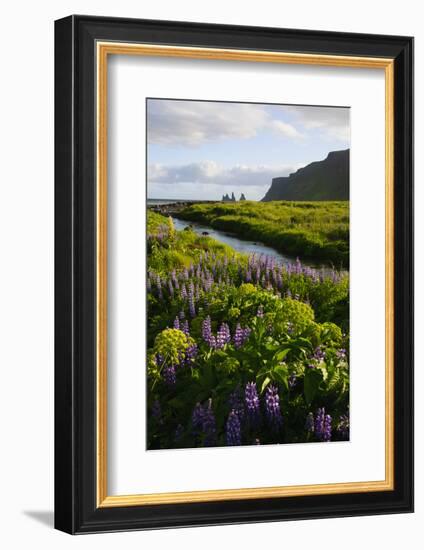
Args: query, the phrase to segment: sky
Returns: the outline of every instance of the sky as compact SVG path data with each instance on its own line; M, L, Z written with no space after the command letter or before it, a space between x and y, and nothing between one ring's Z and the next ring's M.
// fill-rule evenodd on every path
M286 176L311 162L324 159L329 152L348 148L350 139L349 108L198 101L161 99L147 99L147 182L148 198L169 199L220 200L224 194L233 192L238 200L242 192L248 200L260 200L269 188L273 177Z

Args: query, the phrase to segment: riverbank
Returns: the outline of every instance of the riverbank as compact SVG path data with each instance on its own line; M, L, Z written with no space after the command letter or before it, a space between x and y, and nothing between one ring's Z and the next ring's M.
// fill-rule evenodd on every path
M168 205L167 214L191 222L197 222L215 229L229 232L243 239L264 243L289 256L312 260L318 263L322 262L333 265L338 269L347 269L349 265L349 205L348 201L316 202L292 202L280 201L265 203L246 202L232 204L215 202L188 204Z
M265 256L271 257L280 264L288 266L296 264L298 258L279 252L278 250L258 241L247 240L228 232L213 228L208 225L204 225L197 222L183 220L177 217L177 215L171 215L176 230L181 231L187 228L191 230L200 236L207 236L214 240L232 248L235 252L246 255ZM302 265L313 269L324 275L331 275L334 271L332 267L327 264L321 262L302 259Z

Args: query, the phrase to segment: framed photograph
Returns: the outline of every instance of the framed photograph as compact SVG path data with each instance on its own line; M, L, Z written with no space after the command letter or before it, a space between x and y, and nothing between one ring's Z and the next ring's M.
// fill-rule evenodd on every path
M71 534L111 531L406 512L413 511L413 38L404 37L77 16L70 16L55 23L55 526Z

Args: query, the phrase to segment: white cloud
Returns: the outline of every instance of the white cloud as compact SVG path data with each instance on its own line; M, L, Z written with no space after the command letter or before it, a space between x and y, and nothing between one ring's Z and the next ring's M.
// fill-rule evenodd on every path
M221 166L215 162L211 161L204 161L185 165L171 166L156 164L149 165L148 170L148 184L180 184L185 183L204 184L210 184L227 187L231 192L232 188L244 188L252 186L259 187L269 187L271 183L272 178L280 176L285 176L297 170L301 165L266 166L264 165L238 165L228 168Z
M214 102L166 100L159 100L149 99L148 104L148 135L149 143L167 145L198 146L207 142L213 142L228 139L248 139L256 136L259 131L266 130L271 131L280 136L295 139L302 139L302 134L291 124L273 118L265 106L253 104Z
M281 106L281 111L285 114L291 115L291 118L295 118L297 123L302 126L305 131L318 129L323 136L332 139L345 142L349 142L350 138L350 108L332 107L298 106Z
M276 133L280 133L285 136L290 138L301 139L305 136L300 132L292 125L287 123L280 120L273 120L269 127L274 129Z

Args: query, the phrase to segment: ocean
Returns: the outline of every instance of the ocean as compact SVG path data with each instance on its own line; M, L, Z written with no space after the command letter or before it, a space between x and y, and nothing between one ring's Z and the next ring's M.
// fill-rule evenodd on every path
M169 204L193 202L193 203L198 202L198 201L191 199L163 199L147 198L147 205L150 206L157 206Z

